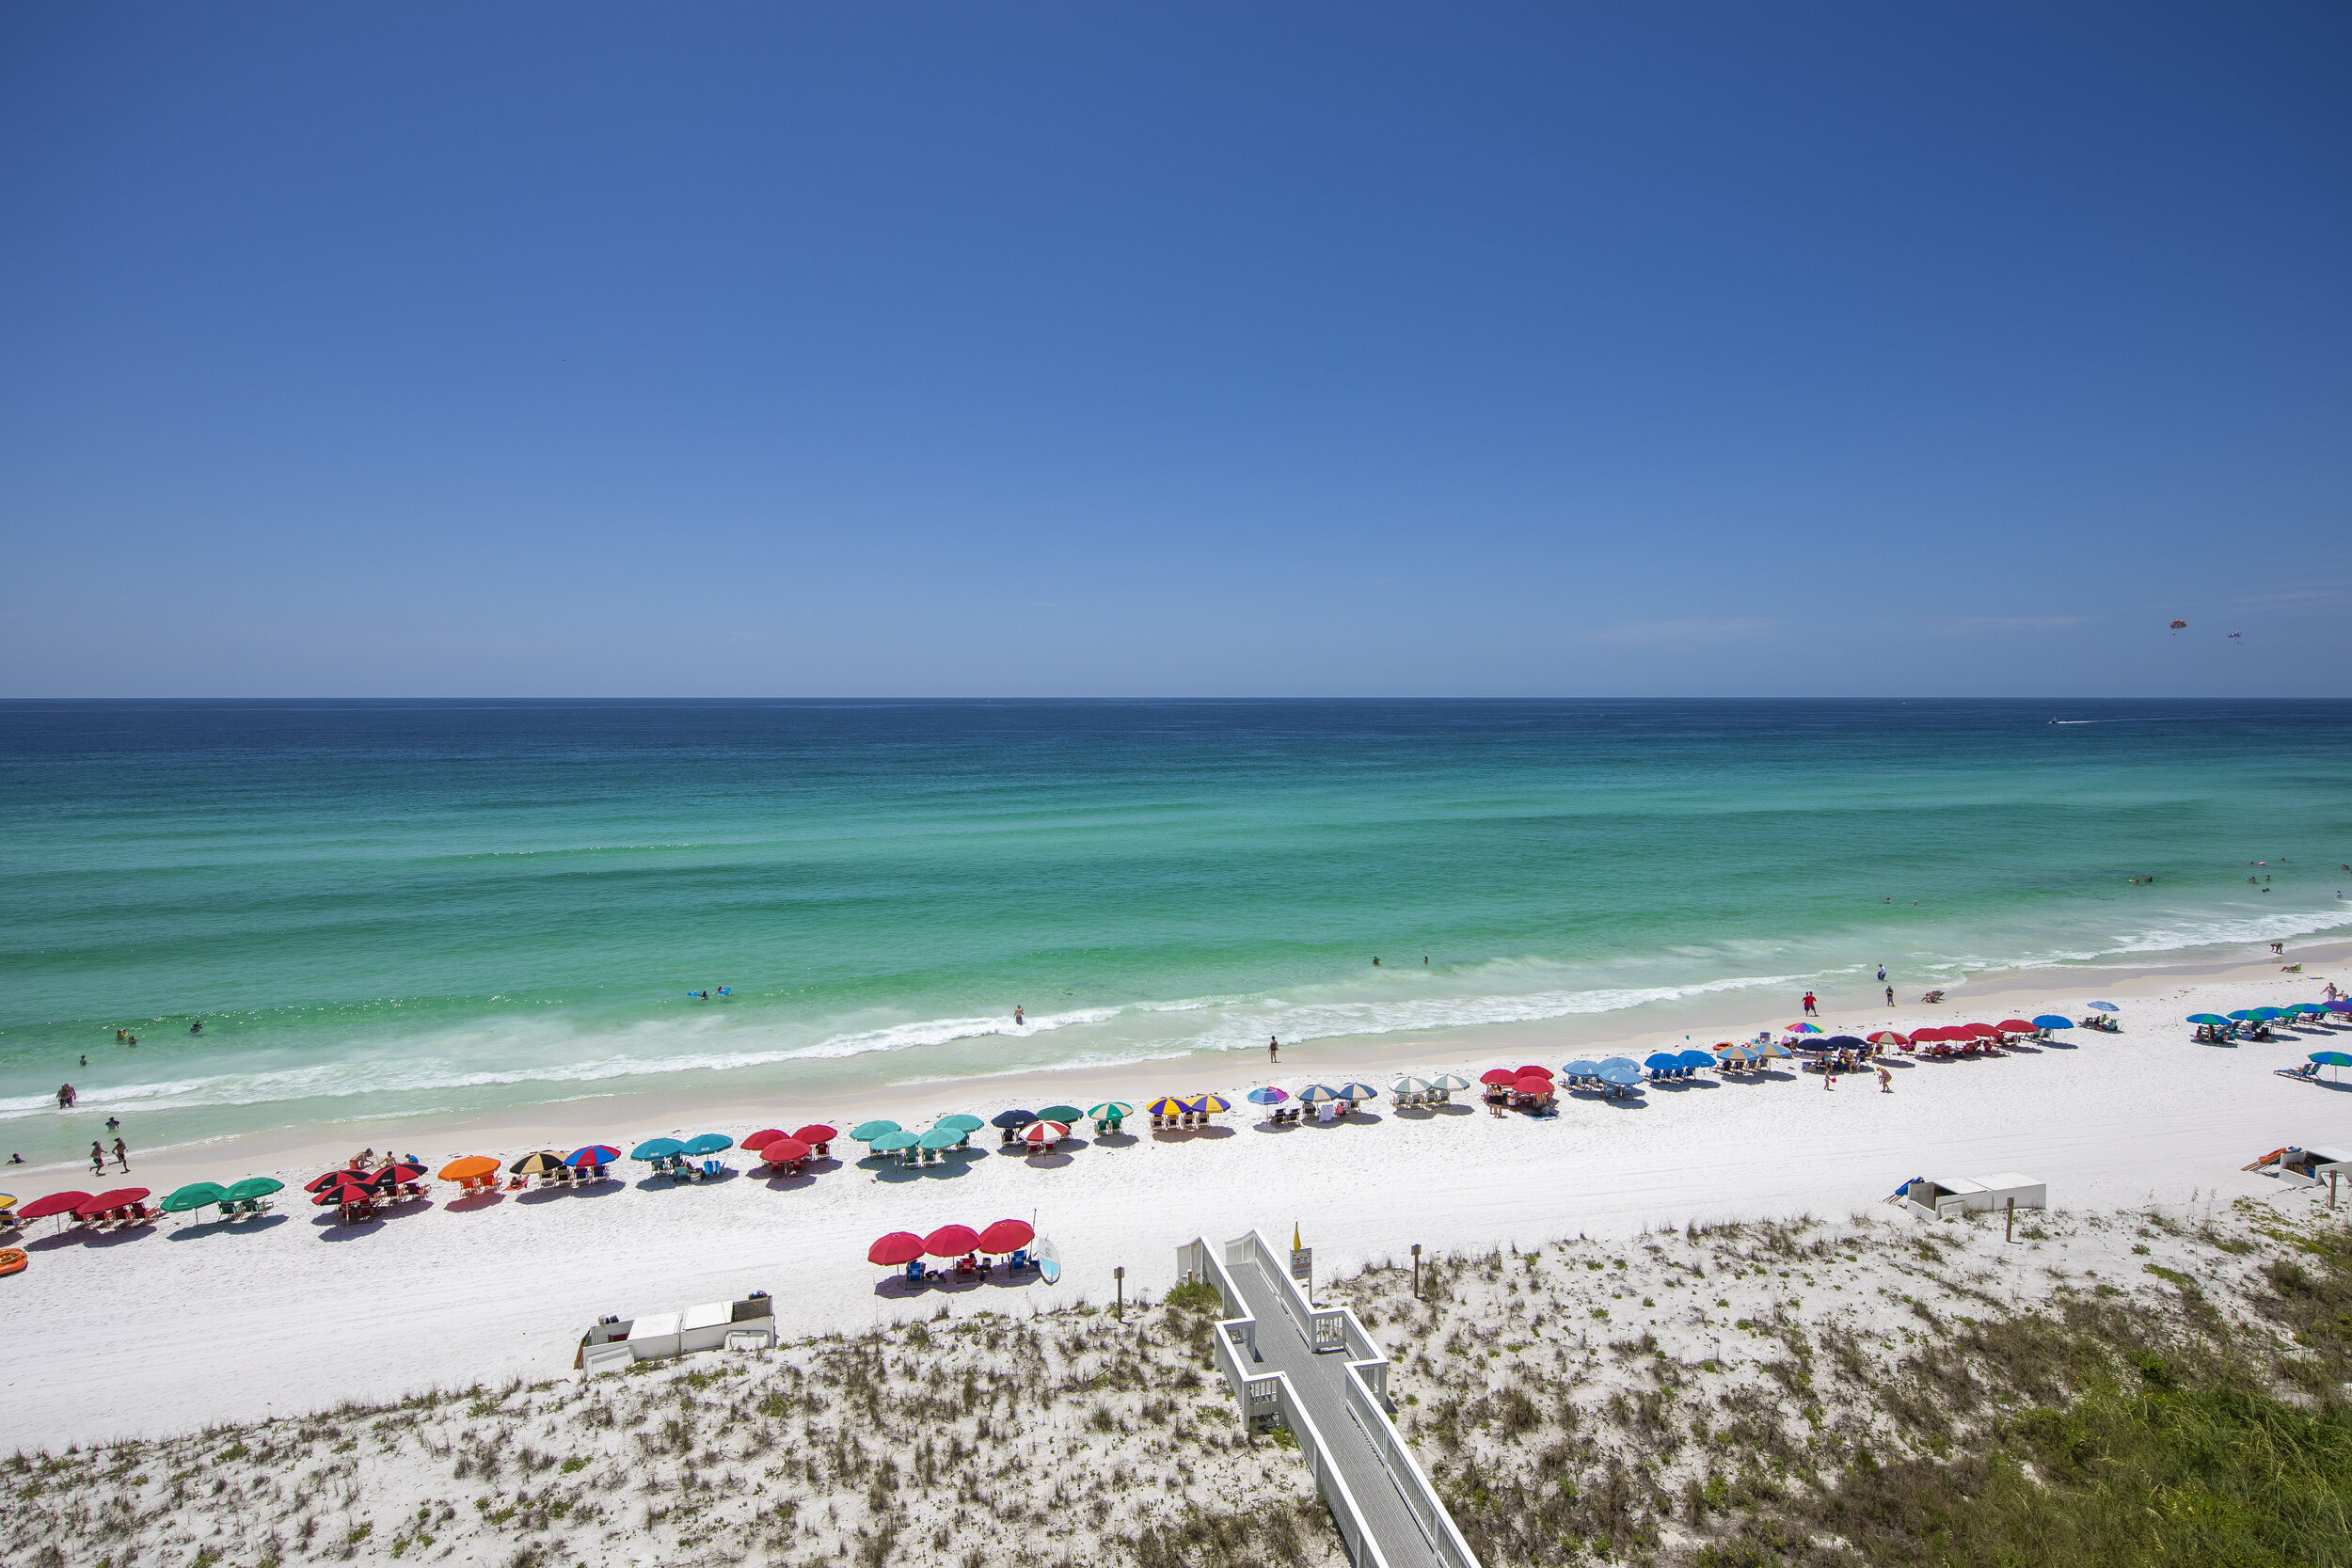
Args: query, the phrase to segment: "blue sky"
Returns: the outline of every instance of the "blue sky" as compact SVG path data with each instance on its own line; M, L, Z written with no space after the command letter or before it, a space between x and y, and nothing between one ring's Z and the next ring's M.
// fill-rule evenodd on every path
M0 12L0 537L8 562L0 694L2351 694L2352 14L2339 6L14 6Z

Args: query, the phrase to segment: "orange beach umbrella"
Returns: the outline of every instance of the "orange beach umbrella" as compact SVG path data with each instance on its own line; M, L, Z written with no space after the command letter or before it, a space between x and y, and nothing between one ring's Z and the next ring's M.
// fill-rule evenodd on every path
M458 1159L444 1166L438 1173L438 1178L444 1180L463 1182L497 1174L500 1168L499 1162L493 1158L485 1156L472 1156Z

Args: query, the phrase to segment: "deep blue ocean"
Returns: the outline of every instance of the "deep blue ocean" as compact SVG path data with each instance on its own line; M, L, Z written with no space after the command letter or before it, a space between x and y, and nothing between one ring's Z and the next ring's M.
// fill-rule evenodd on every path
M1624 1011L1628 1026L1702 991L1754 995L1760 1025L1806 984L1846 983L1883 961L1911 988L1996 965L2243 951L2251 942L2351 929L2352 704L2287 702L703 702L412 701L0 703L0 1144L36 1158L70 1155L94 1115L135 1116L143 1146L330 1119L480 1109L686 1082L819 1087L1259 1047L1264 1042ZM58 1117L52 1093L66 1079L83 1091L80 1117Z

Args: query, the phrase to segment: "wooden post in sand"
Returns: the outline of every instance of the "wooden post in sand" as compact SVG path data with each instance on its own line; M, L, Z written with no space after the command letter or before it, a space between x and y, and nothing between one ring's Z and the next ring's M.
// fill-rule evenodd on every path
M2330 1193L2329 1207L2331 1211L2337 1207L2338 1180L2339 1172L2330 1170Z
M1118 1293L1115 1307L1115 1316L1123 1322L1123 1280L1124 1271L1123 1266L1115 1266L1114 1270L1115 1287Z
M1411 1243L1410 1250L1412 1260L1412 1294L1415 1300L1419 1300L1419 1276L1422 1243Z
M2015 1203L2014 1196L2007 1198L2005 1228L2005 1242L2013 1241L2013 1228Z

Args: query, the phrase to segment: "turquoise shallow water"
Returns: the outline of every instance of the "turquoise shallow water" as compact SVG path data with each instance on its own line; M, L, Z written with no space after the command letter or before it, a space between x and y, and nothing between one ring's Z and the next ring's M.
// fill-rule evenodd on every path
M2352 703L0 703L0 1143L39 1160L71 1154L110 1111L133 1123L142 1146L346 1117L474 1110L687 1082L815 1089L1387 1031L1657 1009L1704 990L1754 990L1761 1021L1803 985L1887 962L1907 986L2011 963L2180 954L2351 927ZM83 1093L73 1117L50 1097L69 1078Z

